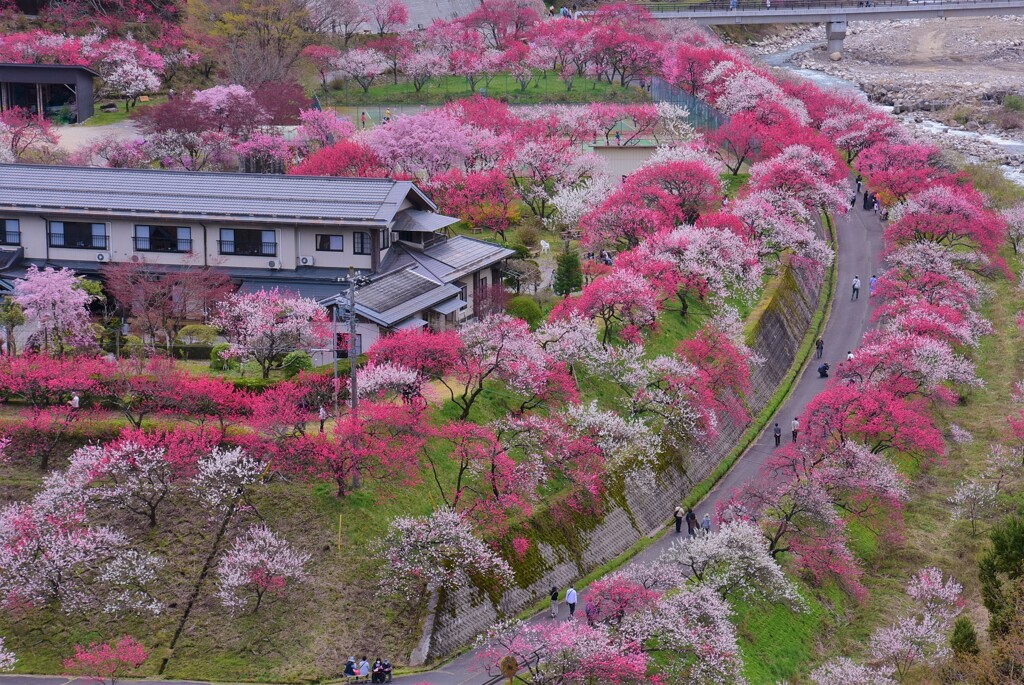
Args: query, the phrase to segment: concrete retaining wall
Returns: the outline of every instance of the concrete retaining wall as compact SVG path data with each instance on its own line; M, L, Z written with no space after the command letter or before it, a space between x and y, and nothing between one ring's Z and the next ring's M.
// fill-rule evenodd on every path
M689 491L693 484L707 477L735 445L748 426L725 419L720 427L718 438L704 453L691 455L687 474L675 467L658 475L655 486L627 483L624 491L607 503L606 513L598 520L577 520L573 530L560 530L557 543L538 542L541 559L531 571L528 585L507 588L496 598L473 587L440 597L433 619L425 628L424 642L430 644L426 654L430 660L444 658L464 646L502 617L514 615L546 596L551 586L561 588L626 551L640 538L663 526L671 516L673 508ZM759 309L752 327L752 348L764 362L752 373L752 392L748 399L752 417L764 408L789 370L815 314L822 284L801 270L787 267L771 299ZM421 647L416 661L422 662L423 651Z

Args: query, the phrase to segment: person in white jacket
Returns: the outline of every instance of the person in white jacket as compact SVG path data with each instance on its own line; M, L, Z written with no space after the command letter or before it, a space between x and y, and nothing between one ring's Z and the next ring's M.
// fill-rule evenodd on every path
M577 600L577 592L571 583L566 594L565 600L569 609L569 620L573 618Z

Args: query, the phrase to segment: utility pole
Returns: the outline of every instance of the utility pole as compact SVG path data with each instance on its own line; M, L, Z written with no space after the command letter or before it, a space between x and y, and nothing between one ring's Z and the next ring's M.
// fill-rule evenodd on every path
M335 420L338 421L339 407L339 392L338 347L337 335L338 323L338 308L340 305L340 301L335 303L333 310L332 343L331 347L333 358L333 373L334 383L333 387L334 401L334 412Z
M356 280L354 268L349 266L349 349L350 371L350 386L351 408L353 416L357 415L358 406L357 387L357 371L356 318Z

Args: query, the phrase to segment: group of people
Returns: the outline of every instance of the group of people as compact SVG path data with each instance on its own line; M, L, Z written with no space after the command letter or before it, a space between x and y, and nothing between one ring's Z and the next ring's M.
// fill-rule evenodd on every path
M856 274L852 282L852 286L851 301L859 300L859 295L862 283L859 275ZM876 290L878 281L877 277L874 273L869 280L869 297L874 297Z
M580 19L580 12L576 4L572 4L571 9L563 5L559 10L557 14L563 18L570 19ZM549 17L556 17L556 11L554 5L550 5L548 11Z
M798 437L800 430L800 422L798 417L795 417L791 422L791 434L793 443L797 442ZM781 443L782 430L779 423L775 422L773 430L774 443L777 448Z
M611 253L607 250L602 249L599 253L590 252L584 253L584 259L593 261L596 260L608 266L613 266L614 260Z
M371 666L364 655L358 663L354 656L350 656L345 665L344 674L346 678L364 679L369 678L371 683L388 683L392 682L392 674L393 668L389 660L377 658L371 668Z
M705 513L702 520L698 522L697 516L692 509L686 509L684 514L683 506L677 506L673 513L675 524L675 532L680 535L683 521L685 520L687 526L688 538L695 538L699 535L708 535L711 531L711 518L709 514Z
M880 202L876 194L868 191L863 192L863 202L862 204L863 210L870 210L879 215L883 221L888 219L888 210L882 207ZM856 187L854 192L851 197L850 206L852 208L856 207L857 197L861 192L863 182L862 175L856 176Z
M574 583L570 583L565 595L565 602L568 607L569 611L568 619L573 619L578 599L578 594L574 587ZM550 592L550 617L555 620L559 614L559 589L553 585Z

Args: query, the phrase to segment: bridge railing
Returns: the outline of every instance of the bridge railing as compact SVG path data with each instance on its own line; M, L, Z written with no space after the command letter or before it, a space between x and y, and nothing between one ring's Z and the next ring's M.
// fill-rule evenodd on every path
M640 4L653 13L674 12L699 14L713 12L742 11L811 10L886 8L929 8L937 5L950 6L997 5L1001 4L1019 6L1022 0L771 0L770 7L765 0L737 0L734 5L731 0L708 0L703 2L648 2Z

